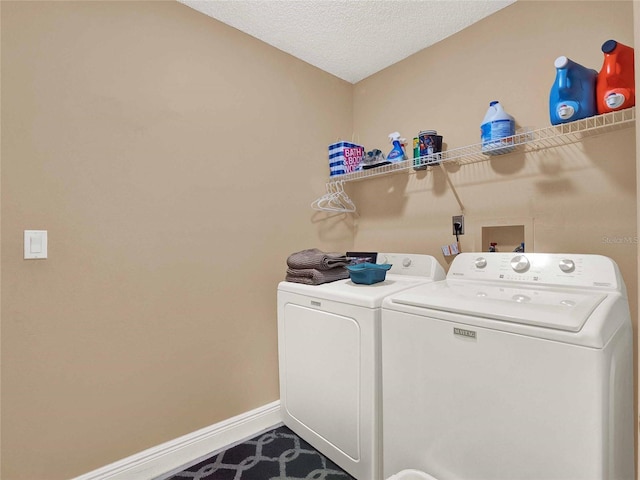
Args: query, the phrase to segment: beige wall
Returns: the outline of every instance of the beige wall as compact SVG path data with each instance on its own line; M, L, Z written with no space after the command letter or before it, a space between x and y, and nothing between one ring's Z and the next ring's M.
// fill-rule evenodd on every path
M276 285L284 277L286 255L309 246L341 250L351 247L352 231L338 223L328 232L314 222L309 204L322 192L328 168L324 154L329 140L351 132L353 86L175 2L2 2L2 394L3 480L59 479L74 476L278 399L276 312ZM24 229L46 229L49 233L49 259L23 261L22 235Z
M490 101L498 99L521 127L541 128L548 125L548 94L555 77L554 59L561 54L598 71L603 63L601 44L611 38L633 47L634 43L633 2L561 2L519 1L475 25L357 84L354 93L354 129L368 149L375 146L388 151L387 134L398 130L410 140L422 129L437 129L449 149L479 143L479 128ZM609 256L618 263L627 286L636 336L638 331L637 232L636 151L636 127L596 137L577 144L530 154L519 153L465 166L447 166L447 174L464 206L466 234L460 239L463 252L482 249L481 226L525 224L528 251L593 253ZM447 264L439 248L455 240L451 233L451 216L462 212L443 171L436 169L410 175L402 174L352 183L347 188L360 213L355 240L355 249L403 250L433 254Z
M355 131L364 145L388 150L387 134L398 129L409 139L420 129L439 129L449 149L478 142L479 125L490 100L499 99L522 126L547 126L547 95L554 76L553 61L561 53L597 70L602 62L601 43L610 37L633 46L631 2L621 2L618 16L610 15L611 2L520 2L354 86L341 81L175 2L2 2L2 345L2 479L68 478L278 399L275 292L288 253L311 246L339 250L351 248L432 253L442 260L438 246L451 242L450 217L461 212L443 173L438 170L349 183L346 188L358 206L359 217L327 216L308 208L325 187L327 142ZM627 129L578 144L531 155L518 154L447 170L465 208L467 234L462 239L463 250L480 248L480 226L518 222L528 225L535 251L576 251L609 255L619 263L629 289L634 320L637 316L637 245L604 243L603 238L636 236L635 130ZM47 228L50 238L49 260L22 260L22 230Z

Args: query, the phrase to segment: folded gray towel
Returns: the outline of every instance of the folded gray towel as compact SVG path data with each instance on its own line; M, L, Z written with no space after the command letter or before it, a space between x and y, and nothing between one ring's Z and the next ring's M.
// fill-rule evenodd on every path
M349 271L343 267L339 267L328 270L306 269L296 269L288 268L286 274L285 280L290 282L307 284L312 285L317 285L347 278L349 278Z
M350 262L346 256L338 253L326 253L316 248L312 248L291 254L287 260L288 267L294 269L306 269L327 270L348 265Z

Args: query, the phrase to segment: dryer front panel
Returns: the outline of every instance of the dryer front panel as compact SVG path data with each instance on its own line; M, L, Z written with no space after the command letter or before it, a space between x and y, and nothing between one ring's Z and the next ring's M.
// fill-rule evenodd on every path
M324 439L329 439L332 444L355 461L359 460L360 447L359 443L360 391L361 380L360 361L361 354L360 341L361 332L358 323L350 317L289 303L284 306L284 314L281 320L281 401L287 414L308 429Z

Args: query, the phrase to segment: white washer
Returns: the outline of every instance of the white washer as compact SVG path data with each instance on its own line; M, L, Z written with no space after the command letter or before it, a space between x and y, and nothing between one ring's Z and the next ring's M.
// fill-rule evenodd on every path
M280 392L283 422L291 429L358 480L377 480L381 478L380 427L380 324L382 299L388 295L420 284L445 279L445 272L435 258L425 255L403 254L378 254L378 263L389 263L393 265L387 273L385 281L371 285L355 284L349 279L313 286L282 281L278 288L278 329Z
M625 286L616 264L610 258L594 255L488 253L458 255L450 267L446 281L420 286L392 296L384 300L382 317L384 470L386 476L411 467L425 472L440 480L635 480L633 399L632 330Z

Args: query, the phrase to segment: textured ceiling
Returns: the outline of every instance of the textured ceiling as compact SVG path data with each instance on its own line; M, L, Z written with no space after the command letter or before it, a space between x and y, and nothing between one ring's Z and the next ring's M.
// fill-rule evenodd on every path
M349 82L355 83L463 29L489 15L515 2L514 0L269 0L177 0L184 4L267 43L302 60Z

